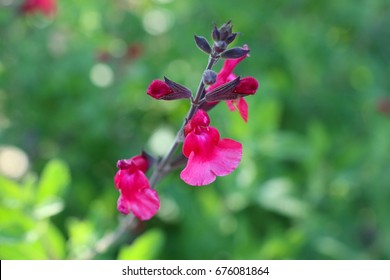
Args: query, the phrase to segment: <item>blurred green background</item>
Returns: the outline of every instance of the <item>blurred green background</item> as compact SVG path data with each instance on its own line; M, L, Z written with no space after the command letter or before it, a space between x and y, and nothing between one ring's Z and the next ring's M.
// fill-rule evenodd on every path
M41 15L26 15L16 12L22 1L0 0L0 259L80 259L105 235L116 230L121 220L115 206L118 195L113 183L117 159L134 157L143 148L156 155L163 155L190 105L185 101L157 101L144 94L151 80L166 76L195 90L208 57L197 49L193 40L194 33L210 38L211 27L233 19L234 31L241 33L233 45L249 44L251 55L236 68L236 75L256 77L260 83L259 93L246 99L249 105L249 121L246 125L237 113L231 113L223 103L211 111L212 125L218 128L222 136L242 142L244 151L242 163L231 175L219 178L211 185L204 187L190 187L179 179L179 170L164 178L157 187L161 200L161 210L151 221L135 224L120 242L93 257L97 259L390 259L390 253L390 48L390 2L386 0L273 1L233 0L209 1L148 0L58 1L57 13L51 18Z

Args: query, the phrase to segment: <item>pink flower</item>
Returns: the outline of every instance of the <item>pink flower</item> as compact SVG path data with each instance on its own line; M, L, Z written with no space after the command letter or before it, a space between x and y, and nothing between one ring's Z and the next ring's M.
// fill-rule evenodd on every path
M192 119L186 125L184 130L185 134L185 138L183 148L183 153L188 159L187 165L180 175L181 179L190 185L197 186L202 186L212 183L216 178L216 176L224 176L229 174L237 168L241 160L242 154L242 144L230 139L220 139L220 134L216 128L209 126L210 119L206 112L202 110L198 110Z
M117 208L122 214L127 215L131 212L137 217L142 220L147 220L153 217L159 209L160 205L160 201L156 191L150 187L148 180L145 174L148 168L148 159L141 154L130 159L120 160L117 162L118 171L115 176L114 180L116 188L120 191L120 196L117 204Z
M237 108L242 118L243 118L246 123L248 119L248 106L244 98L239 95L250 95L255 94L258 88L258 83L256 79L252 77L243 77L240 81L236 87L233 92L238 93L238 98L234 100L226 100L228 107L231 111L235 111ZM245 55L239 58L235 59L229 59L225 60L224 64L220 72L218 73L216 82L212 85L207 88L207 92L208 92L233 80L237 77L233 72L235 67L243 60L249 55L245 53ZM243 48L246 49L250 49L245 45Z
M37 12L41 12L45 15L47 16L51 16L55 14L56 10L56 0L26 0L22 5L20 9L23 14L32 14Z

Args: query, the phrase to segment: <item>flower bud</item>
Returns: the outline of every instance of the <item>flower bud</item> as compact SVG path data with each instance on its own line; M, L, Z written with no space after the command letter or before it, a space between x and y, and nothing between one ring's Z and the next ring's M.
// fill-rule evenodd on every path
M220 53L226 50L227 46L227 43L223 41L218 41L214 43L214 50L218 53Z
M222 53L221 52L221 57L227 59L236 59L242 57L247 54L249 53L249 49L241 48L242 47L238 47L234 48L227 50Z
M169 100L183 99L190 98L192 94L190 90L183 86L164 77L164 81L160 80L154 80L149 86L147 92L147 94L156 99Z
M203 74L203 81L205 85L211 85L215 83L217 78L217 73L215 71L211 70L206 70Z
M211 48L208 42L204 37L195 35L194 37L195 39L196 44L200 50L201 50L207 54L210 54L211 52Z
M212 37L214 41L214 45L213 47L214 51L218 54L224 52L229 44L233 42L237 35L237 33L233 33L232 30L231 20L230 20L224 24L219 28L218 29L215 25L212 32Z

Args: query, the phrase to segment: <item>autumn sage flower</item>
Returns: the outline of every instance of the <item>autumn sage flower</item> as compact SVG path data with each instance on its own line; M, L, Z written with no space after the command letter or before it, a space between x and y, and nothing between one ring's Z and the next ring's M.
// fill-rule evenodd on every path
M236 99L226 100L228 108L232 111L238 110L241 116L246 123L248 120L248 105L243 97L247 95L251 95L255 94L258 88L258 83L256 79L252 77L245 77L240 79L238 84L233 88L232 92L236 93ZM236 66L243 60L248 56L248 52L241 57L236 59L226 59L221 70L220 71L217 76L216 82L208 87L206 94L219 87L223 86L223 85L236 79L237 77L233 72ZM246 45L242 48L249 51L249 47Z
M117 164L118 169L119 169L115 176L114 181L116 187L120 192L120 196L117 203L117 207L118 211L125 215L127 215L131 212L141 220L147 220L153 217L159 209L160 205L160 201L157 192L151 188L145 173L149 167L148 159L142 155L138 155L129 159L119 160Z
M192 119L186 125L184 129L185 137L182 152L188 159L187 165L180 175L181 179L189 185L198 186L206 185L212 183L216 178L216 176L224 176L229 174L237 168L241 160L242 154L242 144L230 139L220 139L220 135L217 129L209 125L210 119L206 112L202 110L198 110Z
M56 0L25 0L23 4L20 7L20 11L24 14L33 14L39 12L40 12L46 16L51 16L55 14L56 10Z

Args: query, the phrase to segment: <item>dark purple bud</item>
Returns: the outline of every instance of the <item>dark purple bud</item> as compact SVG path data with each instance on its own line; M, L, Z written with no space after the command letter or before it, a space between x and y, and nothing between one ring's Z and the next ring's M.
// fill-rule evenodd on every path
M203 74L203 80L204 84L209 85L211 85L215 83L217 78L217 73L215 71L211 70L206 70Z
M206 94L205 98L207 102L214 102L224 100L229 100L236 99L238 95L234 91L234 90L239 83L240 81L240 77L237 77L237 78L214 89L210 91Z
M227 45L226 42L222 41L218 41L214 43L214 50L218 53L220 53L226 50Z
M220 33L216 25L215 24L212 32L212 37L215 42L220 40Z
M192 96L192 92L187 88L177 83L172 81L165 77L164 78L165 82L169 87L172 91L172 93L165 95L159 99L168 100L184 99L189 98Z
M227 59L236 59L241 57L245 55L249 52L249 49L245 49L240 47L235 47L237 48L234 48L227 50L222 53L221 52L221 57Z
M194 36L196 44L197 45L199 49L208 54L212 53L211 52L211 48L208 42L203 36L198 36L196 35Z
M228 45L234 41L238 33L233 33L231 34L227 37L225 41Z
M225 23L219 28L218 29L215 25L212 32L212 36L215 43L215 48L214 48L217 53L219 53L225 50L227 46L228 45L234 41L238 33L233 33L232 31L232 27L231 20L229 20L229 21ZM222 44L219 42L223 42L227 45L224 47L217 44Z
M220 34L220 40L226 41L226 40L232 33L232 28L231 21L230 19L227 23L223 24L219 30Z

